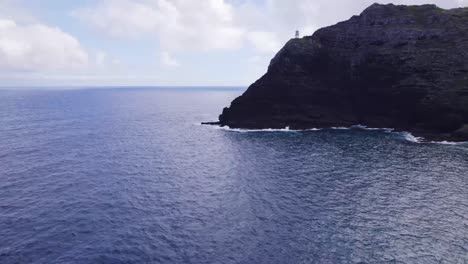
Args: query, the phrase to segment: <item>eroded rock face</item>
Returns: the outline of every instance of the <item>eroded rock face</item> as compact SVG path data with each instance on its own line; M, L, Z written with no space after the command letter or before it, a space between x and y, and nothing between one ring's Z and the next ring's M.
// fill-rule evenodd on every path
M237 128L315 128L337 126L366 125L370 127L390 127L408 131L434 139L455 140L468 140L468 135L458 132L468 121L468 8L445 10L432 5L414 6L402 6L373 4L360 15L330 27L322 28L309 37L290 40L272 60L267 73L256 82L241 96L233 101L229 108L225 108L219 119L219 124Z

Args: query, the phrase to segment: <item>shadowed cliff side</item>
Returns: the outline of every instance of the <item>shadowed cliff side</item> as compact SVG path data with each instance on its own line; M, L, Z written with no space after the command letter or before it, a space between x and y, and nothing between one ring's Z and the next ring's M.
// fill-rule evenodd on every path
M229 108L225 108L219 119L219 124L237 128L283 128L287 126L294 129L317 128L339 126L365 125L371 127L389 127L412 132L430 139L461 141L468 140L468 8L445 10L434 5L402 6L373 4L360 15L335 25L318 30L312 36L290 40L272 60L266 74L248 88L244 94L233 101Z

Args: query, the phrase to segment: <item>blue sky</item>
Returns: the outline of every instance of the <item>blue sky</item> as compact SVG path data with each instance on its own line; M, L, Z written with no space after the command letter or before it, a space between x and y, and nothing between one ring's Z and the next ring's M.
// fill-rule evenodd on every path
M347 19L353 15L358 14L376 0L155 0L0 0L0 86L204 86L247 86L265 73L270 60L289 38L293 37L295 29L299 29L303 35L311 35L316 29ZM432 3L444 8L468 6L468 0L436 0L430 1L408 0L380 1L381 3L414 4Z

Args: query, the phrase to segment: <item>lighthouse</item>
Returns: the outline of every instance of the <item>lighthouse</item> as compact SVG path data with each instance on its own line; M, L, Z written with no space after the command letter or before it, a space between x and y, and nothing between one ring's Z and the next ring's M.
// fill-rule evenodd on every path
M295 37L296 39L300 37L300 35L299 30L296 30L295 35Z

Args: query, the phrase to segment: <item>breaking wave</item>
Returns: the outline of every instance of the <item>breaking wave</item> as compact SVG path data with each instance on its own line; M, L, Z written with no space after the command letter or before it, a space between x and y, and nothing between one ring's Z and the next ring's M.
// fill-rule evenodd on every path
M287 127L279 129L268 128L266 129L251 129L231 128L227 126L220 126L214 125L213 128L226 131L244 133L272 132L302 132L311 131L334 130L349 130L356 129L372 131L381 131L396 134L402 136L404 140L414 143L423 144L432 144L455 145L461 145L468 144L468 142L461 142L439 141L426 141L423 137L419 137L415 136L409 132L405 131L401 132L397 132L392 128L375 128L369 127L362 125L355 125L348 127L339 127L321 128L299 129L290 129L290 127Z
M409 132L399 132L403 137L404 139L410 142L417 143L425 143L424 140L425 139L421 137L417 137L413 135Z
M301 130L297 130L291 129L288 127L283 128L279 129L274 129L270 128L264 129L245 129L235 128L231 128L227 126L214 126L215 129L223 130L227 131L244 133L263 132L292 132L311 131L318 131L322 129L320 129L314 128Z

